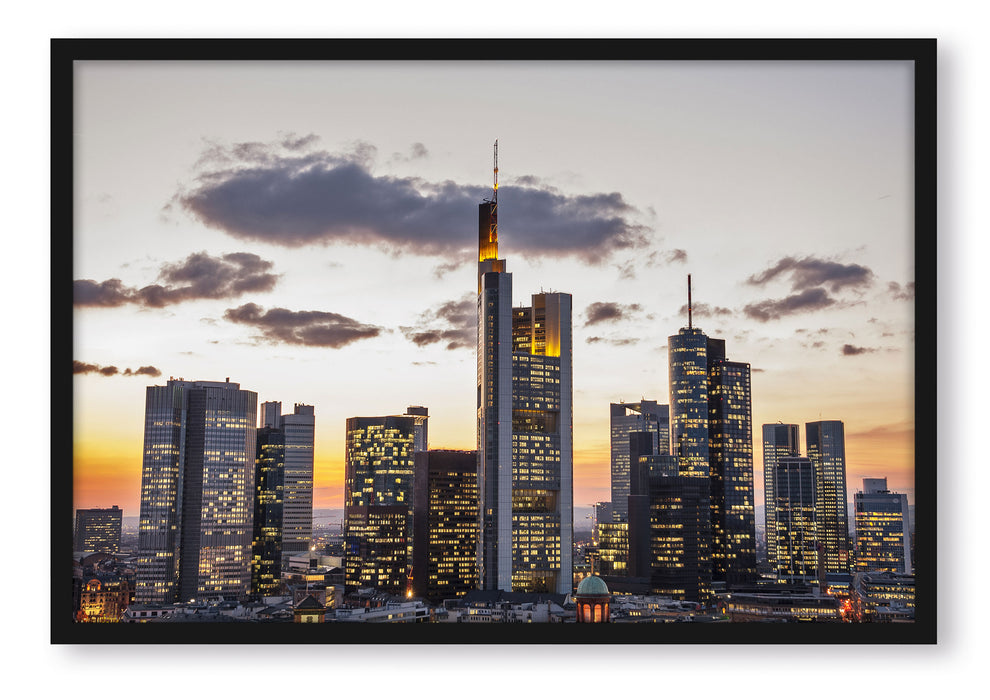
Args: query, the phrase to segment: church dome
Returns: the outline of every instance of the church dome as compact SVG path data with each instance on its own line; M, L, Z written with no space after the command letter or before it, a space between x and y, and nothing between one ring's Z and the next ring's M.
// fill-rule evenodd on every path
M577 587L576 596L606 596L610 595L607 587L604 581L596 575L590 575L581 580Z

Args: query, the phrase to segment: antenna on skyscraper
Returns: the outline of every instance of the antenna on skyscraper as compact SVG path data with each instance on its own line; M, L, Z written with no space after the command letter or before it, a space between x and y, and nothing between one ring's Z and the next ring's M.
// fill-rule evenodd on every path
M498 178L497 151L497 143L498 145L497 138L494 144L494 175L493 200L497 205Z
M692 327L692 309L691 286L691 276L689 273L688 278L688 303L689 325L688 324L689 331Z

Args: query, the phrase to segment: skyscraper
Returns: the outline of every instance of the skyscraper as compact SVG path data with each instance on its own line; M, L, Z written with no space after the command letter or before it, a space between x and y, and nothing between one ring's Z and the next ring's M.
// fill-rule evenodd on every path
M478 501L477 452L463 450L416 451L414 458L415 464L413 509L413 533L412 590L414 594L437 602L462 595L478 587L477 553L478 533Z
M76 509L74 552L118 553L120 549L122 525L122 510L115 505L108 509Z
M844 430L843 422L833 419L806 423L806 453L815 470L816 504L816 514L818 525L818 536L823 548L825 572L830 573L850 573L850 559Z
M725 359L725 340L709 338L707 352L709 431L709 452L711 483L713 551L713 578L730 584L753 582L756 578L755 514L754 506L751 386L750 364Z
M913 573L910 549L910 525L907 495L888 491L886 478L863 478L863 490L854 494L855 532L856 542L856 571L888 571L898 573Z
M282 430L272 427L262 427L257 432L255 462L254 516L251 571L251 593L256 596L275 595L280 588L282 567L285 454L285 436ZM263 403L263 410L271 404Z
M168 603L206 597L237 598L247 593L250 583L257 395L229 382L186 381L170 379L166 386L151 386L146 389L146 403L136 590L136 603Z
M730 584L750 582L756 578L752 454L751 372L749 364L726 360L725 340L708 337L692 323L691 279L688 275L688 326L668 338L671 452L677 459L679 475L706 480L709 491L711 528L711 575Z
M296 403L292 414L282 414L280 426L285 439L285 461L283 507L283 551L287 553L309 550L312 538L315 434L315 415L314 406Z
M776 540L774 536L776 511L773 505L775 496L774 481L778 460L782 457L800 456L799 437L799 425L778 423L774 424L766 424L762 425L763 446L764 508L765 531L768 566L775 571L777 567Z
M427 420L425 408L417 407L421 411L414 414L348 418L346 422L345 456L344 531L347 562L346 573L348 585L379 586L398 592L405 592L407 571L412 564L414 454L418 439L422 445L425 441ZM401 559L396 552L399 541L406 550ZM394 572L404 566L400 581ZM400 526L402 531L391 532L387 528ZM380 565L375 563L375 557L381 557ZM370 575L379 569L385 573Z
M497 219L497 158L494 197L479 205L479 255L477 431L481 532L479 563L482 589L567 593L572 592L573 488L573 457L571 295L560 293L533 294L530 307L512 308L512 277L498 256Z
M773 539L776 554L775 567L777 581L790 583L818 581L818 554L817 549L819 529L816 517L816 480L812 463L807 457L791 456L780 456L774 468L773 489L766 507L775 511L774 530L767 533L768 540Z
M659 404L655 401L643 400L639 402L610 404L610 451L611 473L611 501L613 505L613 519L617 522L625 522L628 516L627 498L630 494L629 486L630 474L629 433L645 431L653 434L653 448L651 454L669 454L669 437L670 433L669 406Z

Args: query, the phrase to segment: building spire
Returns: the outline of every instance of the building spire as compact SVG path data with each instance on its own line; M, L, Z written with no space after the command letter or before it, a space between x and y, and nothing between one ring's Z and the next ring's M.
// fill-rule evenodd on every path
M692 275L688 274L688 311L689 319L688 330L692 329L692 308L691 285L691 276Z
M494 176L493 199L497 207L498 179L498 166L497 162L498 152L498 142L496 138L494 145Z
M497 153L497 139L494 145L494 172L493 195L491 199L485 199L479 207L479 262L498 259L497 208L498 176Z

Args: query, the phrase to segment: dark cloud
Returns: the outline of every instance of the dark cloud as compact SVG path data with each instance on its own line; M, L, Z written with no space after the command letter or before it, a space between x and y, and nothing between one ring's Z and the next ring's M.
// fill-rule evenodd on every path
M586 339L587 344L605 343L616 346L622 346L631 345L639 342L638 339L632 338L606 338L598 336L593 336Z
M439 343L443 343L448 350L477 347L477 298L469 292L459 299L446 302L435 309L427 310L421 314L415 327L399 327L404 336L418 346L422 347Z
M913 300L915 297L915 282L910 282L903 286L896 282L890 282L888 285L888 290L893 299L898 300Z
M116 307L129 304L158 308L190 300L233 298L249 292L263 292L272 290L280 276L269 272L274 264L251 253L239 252L213 257L204 252L190 254L183 262L163 264L158 276L159 283L140 288L126 287L118 278L99 282L92 280L74 280L74 305L82 307Z
M803 312L820 310L837 304L835 299L831 298L823 288L817 287L800 292L782 299L769 299L746 305L743 310L747 317L764 322L784 316Z
M734 312L732 310L724 307L713 306L703 303L698 304L692 304L692 315L700 318L730 315ZM686 304L681 306L678 313L681 316L686 316L688 312L688 308Z
M626 305L613 302L594 302L587 307L585 311L586 319L585 326L589 326L598 323L616 321L624 318L628 318L631 314L641 310L640 304L630 304Z
M376 337L382 332L382 328L362 323L337 313L318 311L293 311L282 308L271 308L266 311L253 302L225 311L224 318L229 321L252 326L260 331L262 340L272 343L321 347L339 348L362 339Z
M442 263L433 268L433 274L436 279L441 279L450 273L460 268L464 263L464 261L452 261L448 262Z
M870 285L875 275L868 267L855 264L845 264L809 256L804 258L785 257L763 272L750 276L747 281L751 285L761 286L781 276L790 276L792 291L806 290L817 287L826 287L833 293L845 287L857 288Z
M123 376L137 376L144 375L154 377L160 376L161 372L156 367L150 366L143 366L135 370L128 368L122 372L115 366L102 366L94 364L80 362L73 360L73 374L84 374L97 373L107 377L119 374Z
M678 248L664 251L658 250L651 253L646 259L646 265L649 267L658 267L668 265L675 263L686 263L688 258L686 251Z
M844 356L860 355L860 354L876 352L875 348L858 347L850 344L844 344L841 351Z
M334 243L372 245L409 254L458 254L474 246L478 204L492 193L488 186L470 186L447 181L432 184L421 179L373 175L374 146L359 143L352 153L334 154L328 152L286 153L273 144L237 144L223 148L214 146L198 163L200 174L189 188L179 192L172 200L206 225L243 240L262 241L288 247ZM550 256L571 256L597 263L612 252L646 245L648 228L633 222L638 213L618 192L568 196L544 187L509 185L500 188L502 237L514 252Z

